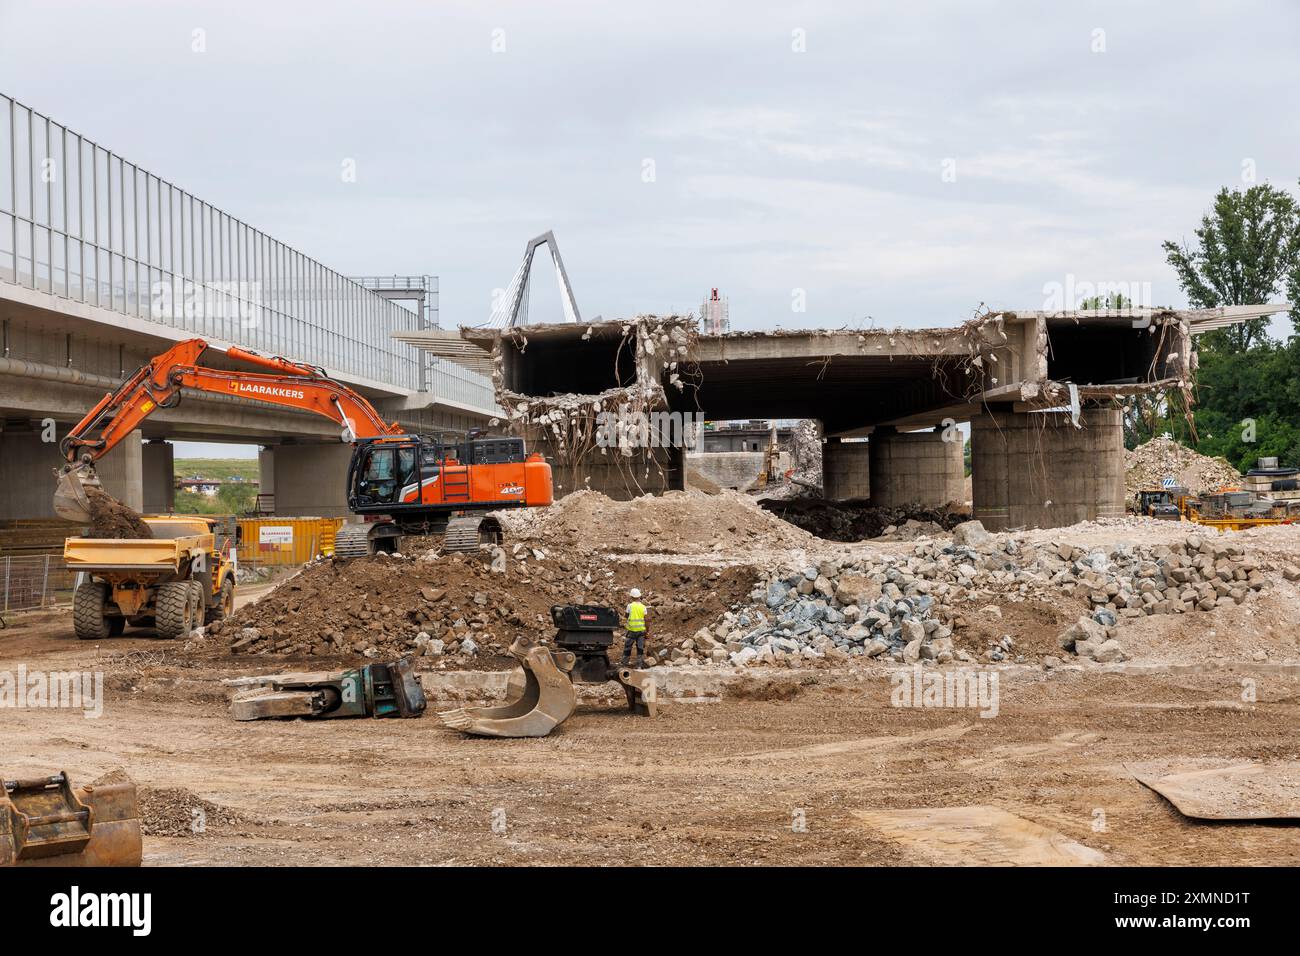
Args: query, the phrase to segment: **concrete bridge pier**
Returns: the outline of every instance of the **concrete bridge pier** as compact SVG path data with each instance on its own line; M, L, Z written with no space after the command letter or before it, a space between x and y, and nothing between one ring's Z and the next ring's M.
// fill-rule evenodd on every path
M67 432L48 430L43 420L5 420L0 431L0 520L56 517L52 505L55 483L54 470L63 464L56 441L46 441L51 436L61 438ZM131 433L115 448L100 460L96 469L105 491L134 510L143 511L144 505L141 433L136 431Z
M331 443L287 443L264 447L259 456L259 489L262 494L274 494L275 514L288 517L351 517L347 504L346 481L353 446L349 443Z
M151 439L143 444L141 449L142 463L142 487L143 507L144 513L169 513L175 511L174 447L171 443L158 439Z
M844 441L836 437L828 437L822 445L823 494L826 499L836 501L859 500L868 498L872 490L871 484L872 476L869 463L869 442Z
M976 415L972 421L973 516L989 530L1061 527L1081 521L1125 514L1122 412L1112 408L1085 408L1079 415L1079 428L1074 427L1068 412L1023 413L1007 409Z
M933 430L901 433L889 426L880 426L873 431L868 442L872 505L890 507L917 504L928 507L938 507L948 503L964 501L963 437L959 431L938 427Z

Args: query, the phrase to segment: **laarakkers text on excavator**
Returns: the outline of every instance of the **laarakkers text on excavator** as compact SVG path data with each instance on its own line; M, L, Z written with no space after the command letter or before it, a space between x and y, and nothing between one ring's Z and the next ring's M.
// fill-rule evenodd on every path
M500 509L551 505L553 498L551 467L539 454L527 454L522 439L509 437L454 440L407 434L400 426L385 421L365 397L327 376L321 369L235 347L214 350L267 371L235 371L199 366L197 362L210 345L197 337L178 343L132 375L114 392L107 394L71 431L60 446L67 463L60 471L54 506L60 517L84 523L90 520L89 501L83 486L98 484L93 465L157 409L177 406L186 390L219 393L316 413L339 423L343 440L355 445L347 476L347 503L354 514L379 517L376 521L344 525L336 537L335 555L346 557L400 550L402 534L442 534L444 550L474 550L482 543L500 542L500 524L483 513Z

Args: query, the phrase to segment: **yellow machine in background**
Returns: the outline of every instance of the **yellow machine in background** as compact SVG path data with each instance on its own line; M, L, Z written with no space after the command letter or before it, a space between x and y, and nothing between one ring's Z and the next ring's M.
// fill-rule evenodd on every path
M1182 520L1223 530L1236 530L1271 525L1291 524L1300 521L1300 503L1261 497L1234 487L1225 487L1211 493L1193 496L1182 486L1154 487L1139 489L1134 498L1133 506L1135 513L1160 520Z
M74 537L65 540L64 557L68 569L85 575L76 588L73 605L75 634L82 640L101 640L121 634L127 625L154 627L161 638L186 637L195 627L233 612L235 591L235 566L229 552L239 535L232 522L196 516L144 516L155 538L113 539Z

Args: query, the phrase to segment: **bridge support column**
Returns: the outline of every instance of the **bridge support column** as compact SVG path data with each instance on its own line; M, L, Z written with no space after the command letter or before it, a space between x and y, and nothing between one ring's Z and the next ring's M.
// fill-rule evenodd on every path
M52 502L55 486L54 470L63 464L56 441L45 441L47 434L41 421L6 421L0 434L0 519L55 518ZM141 434L137 431L131 433L96 465L96 469L105 491L136 511L143 510L141 459Z
M284 444L263 450L259 456L261 493L274 493L276 515L290 517L348 517L351 513L347 506L346 479L353 446L342 442L331 444Z
M175 505L174 446L170 443L157 438L144 443L142 447L143 507L145 513L170 513L174 511Z
M870 496L872 475L869 464L869 446L867 442L845 442L838 438L826 438L822 448L823 495L826 499L838 501L865 499Z
M1080 413L1080 428L1075 429L1067 413L1021 413L993 410L972 419L973 514L990 530L1058 527L1103 517L1124 515L1123 429L1119 409L1086 409Z
M889 507L917 504L928 507L938 507L953 502L964 503L964 479L963 446L960 432L938 428L931 431L900 433L886 426L874 430L869 439L870 456L871 500L874 506ZM945 435L950 435L957 440L945 440Z

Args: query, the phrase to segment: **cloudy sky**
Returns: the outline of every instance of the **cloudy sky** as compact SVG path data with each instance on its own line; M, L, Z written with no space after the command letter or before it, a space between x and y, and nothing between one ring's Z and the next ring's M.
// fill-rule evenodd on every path
M1040 307L1052 283L1127 282L1160 304L1185 304L1159 242L1189 236L1217 189L1251 176L1295 190L1300 170L1300 4L1293 2L954 3L466 2L35 2L0 0L0 89L345 273L432 273L441 277L443 325L483 323L531 235L554 229L585 316L695 310L711 285L729 296L734 327L950 324L981 306ZM558 315L549 281L534 283L533 316Z

